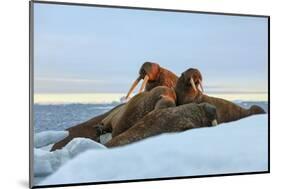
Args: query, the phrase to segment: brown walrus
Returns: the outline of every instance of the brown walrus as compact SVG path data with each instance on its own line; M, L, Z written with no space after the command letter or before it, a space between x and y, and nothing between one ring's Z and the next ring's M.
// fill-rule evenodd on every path
M115 123L118 118L118 112L122 109L124 104L118 106L106 113L102 114L87 121L67 129L69 132L69 136L62 140L58 142L53 146L51 151L62 148L63 147L74 138L79 137L84 137L89 138L96 141L99 141L99 136L102 132L106 131L111 128L109 127L101 131L98 126L103 119L104 123L113 122ZM140 75L131 88L127 96L127 99L141 79L145 79L141 88L143 89L145 86L145 91L149 91L158 86L176 87L175 86L178 78L175 74L168 70L160 67L159 64L149 62L145 62L142 66L139 71Z
M207 96L200 91L199 88L202 82L202 75L198 69L191 68L182 73L182 74L178 80L176 86L175 90L177 95L177 103L178 105L190 103L194 102L195 103L201 103L205 102L214 105L217 109L218 119L218 123L228 122L233 121L252 115L257 114L262 114L266 112L260 107L256 105L252 106L248 109L243 108L229 101L219 98Z
M207 103L196 104L194 103L184 105L162 109L155 110L149 113L130 128L128 130L113 138L104 145L110 147L115 147L124 145L132 143L148 137L154 136L163 133L184 131L190 129L215 125L217 124L217 120L216 107Z
M144 80L141 87L139 91L139 93L143 91L149 91L159 86L165 86L170 88L174 88L176 84L178 78L175 74L168 70L164 68L160 67L160 65L156 63L148 62L144 62L139 71L139 77L135 80L130 89L126 97L126 99L128 98L135 88L141 79L143 79ZM124 110L124 106L123 106L118 109L117 109L105 118L102 122L103 125L115 125L118 121L120 116L122 115ZM104 128L105 133L106 132L111 132L111 126L109 128L108 126Z
M147 114L155 109L160 109L170 107L174 107L176 104L176 95L175 90L164 86L160 86L155 88L150 91L144 92L139 94L135 96L127 103L123 106L119 108L119 112L115 113L117 114L113 119L107 120L105 119L101 121L102 126L102 130L106 130L106 132L112 132L112 138L120 134L128 129Z
M141 79L143 79L144 80L140 89L139 92L140 93L144 91L150 91L156 87L161 86L165 86L170 88L174 88L176 84L176 82L178 78L175 74L168 70L164 68L160 67L160 65L156 63L148 62L144 62L139 71L139 77L135 80L126 96L126 100L128 98L135 88ZM118 109L117 109L105 118L102 122L103 125L115 125L119 121L119 117L123 115L125 106L123 106ZM104 127L103 132L111 132L112 126L108 126ZM115 136L115 132L114 133L113 131L113 136ZM116 132L117 133L119 134L119 132Z
M126 99L128 98L135 88L141 79L143 79L143 82L139 92L142 92L144 88L146 90L144 91L149 91L158 86L166 86L171 88L175 87L178 77L172 72L160 66L159 64L150 62L145 62L141 67L139 71L139 77L135 80L130 89L126 97Z
M121 106L124 104L122 104L117 106L111 110L105 113L95 117L87 121L67 129L65 130L69 131L69 135L67 137L60 141L54 144L51 150L52 151L63 148L66 145L74 138L80 137L89 138L96 141L99 141L99 137L100 135L97 125L107 116L109 115Z

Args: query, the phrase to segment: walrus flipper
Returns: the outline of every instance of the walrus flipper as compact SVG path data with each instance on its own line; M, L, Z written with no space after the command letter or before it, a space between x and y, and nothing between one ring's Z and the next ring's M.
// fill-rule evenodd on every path
M250 110L250 111L252 115L257 114L265 114L266 113L264 109L257 105L252 105L249 110Z

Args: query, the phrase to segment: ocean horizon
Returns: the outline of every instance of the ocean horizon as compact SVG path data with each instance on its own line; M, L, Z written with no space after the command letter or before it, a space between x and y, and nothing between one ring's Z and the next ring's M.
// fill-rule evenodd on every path
M126 95L126 93L35 93L34 96L34 104L117 104L123 101L123 100ZM218 92L220 93L205 93L210 96L211 96L225 99L231 101L268 101L268 94L266 93L243 93L239 92L235 93L224 93ZM136 94L132 94L131 97L132 97Z

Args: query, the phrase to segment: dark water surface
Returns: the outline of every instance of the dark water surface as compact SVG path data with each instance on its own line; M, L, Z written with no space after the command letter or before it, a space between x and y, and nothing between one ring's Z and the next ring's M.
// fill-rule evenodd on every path
M35 124L34 125L35 133L44 131L49 130L63 130L88 120L111 109L118 104L71 104L49 105L45 105L35 104L34 107ZM244 107L249 108L250 106L255 104L261 106L267 113L268 109L268 102L235 102Z

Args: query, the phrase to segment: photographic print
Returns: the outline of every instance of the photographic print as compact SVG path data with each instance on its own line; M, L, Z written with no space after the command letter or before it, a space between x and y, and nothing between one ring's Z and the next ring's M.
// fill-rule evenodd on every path
M244 174L269 173L269 16L242 15L142 8L38 2L31 2L31 122L30 171L31 187L44 187L138 181Z

